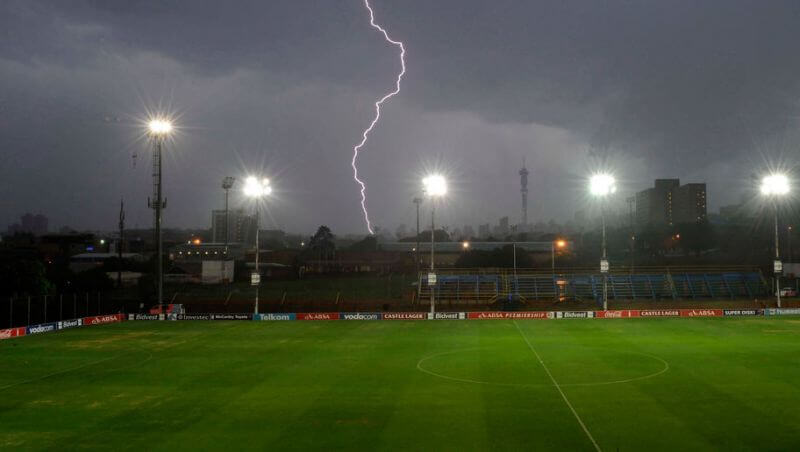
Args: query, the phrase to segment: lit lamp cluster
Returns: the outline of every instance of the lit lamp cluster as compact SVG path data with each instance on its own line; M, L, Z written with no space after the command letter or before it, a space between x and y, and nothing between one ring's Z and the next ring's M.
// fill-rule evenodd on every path
M780 259L779 250L778 210L778 199L783 196L787 195L790 191L790 182L788 177L783 174L776 173L765 176L762 180L760 188L762 195L772 198L774 209L774 229L775 233L774 238L775 249L774 262L775 287L776 293L777 306L781 308L781 298L780 277L782 273L782 263Z
M172 132L173 128L171 122L165 119L155 118L148 122L148 128L153 141L154 151L154 174L153 172L154 186L153 201L148 203L150 207L154 209L154 217L155 231L157 246L157 263L156 267L157 277L157 297L159 308L163 307L163 245L161 228L162 218L162 211L166 206L166 201L162 196L162 149L165 138Z

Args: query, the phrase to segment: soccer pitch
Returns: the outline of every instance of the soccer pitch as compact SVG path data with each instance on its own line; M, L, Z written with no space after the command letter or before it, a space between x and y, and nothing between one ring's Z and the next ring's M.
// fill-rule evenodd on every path
M673 450L722 449L797 450L800 446L800 318L707 318L558 320L238 322L129 322L0 341L0 449L125 449L129 450L230 449L343 449L474 450L492 449L557 450Z

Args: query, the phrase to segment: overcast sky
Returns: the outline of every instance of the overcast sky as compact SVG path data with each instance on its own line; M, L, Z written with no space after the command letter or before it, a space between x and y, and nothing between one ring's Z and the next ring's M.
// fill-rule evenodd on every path
M586 204L582 177L596 165L612 166L622 183L622 196L651 185L654 178L678 177L684 182L707 182L710 209L742 200L741 180L769 162L795 163L800 142L800 1L596 1L372 0L378 22L407 47L407 71L400 94L385 104L382 118L360 156L360 174L367 184L367 201L373 223L391 230L401 223L412 225L420 175L432 168L446 172L453 187L439 218L453 226L493 222L505 214L519 222L519 168L524 156L530 171L530 220L567 220ZM353 147L373 115L373 102L391 89L400 66L398 51L371 27L363 1L69 1L5 0L0 3L0 229L27 211L46 214L54 227L113 229L121 196L126 200L129 226L150 226L151 159L141 128L148 112L169 111L180 128L165 157L166 226L210 226L210 210L223 205L221 178L259 172L272 179L276 193L269 203L273 226L306 233L325 222L337 233L366 232L350 164Z

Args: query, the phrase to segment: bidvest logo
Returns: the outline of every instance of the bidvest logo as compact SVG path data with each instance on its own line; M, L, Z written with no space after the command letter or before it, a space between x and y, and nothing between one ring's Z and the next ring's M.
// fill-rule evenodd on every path
M587 318L589 317L588 312L582 311L566 311L560 313L560 317L563 318Z
M433 319L453 320L464 319L465 317L465 313L451 312L438 312L433 314ZM431 314L428 314L428 318L431 319Z
M342 319L347 320L380 320L380 313L343 313L341 315Z
M58 329L64 329L77 327L82 325L82 320L80 319L75 319L73 320L66 320L58 322Z

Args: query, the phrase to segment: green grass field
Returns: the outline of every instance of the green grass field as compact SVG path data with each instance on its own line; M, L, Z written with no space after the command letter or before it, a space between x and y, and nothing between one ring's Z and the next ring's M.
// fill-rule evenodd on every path
M695 318L691 319L568 320L240 322L131 322L0 341L0 449L102 449L153 450L199 449L324 450L352 449L463 450L504 449L593 450L596 444L601 450L800 450L800 318Z

